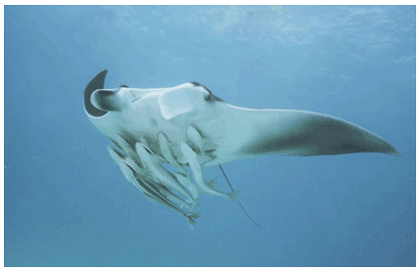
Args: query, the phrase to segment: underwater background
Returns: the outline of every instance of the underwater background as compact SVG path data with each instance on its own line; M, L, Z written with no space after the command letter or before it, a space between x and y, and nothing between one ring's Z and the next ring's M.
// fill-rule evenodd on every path
M415 101L416 63L415 6L4 6L5 137L4 200L4 266L415 266ZM234 105L253 108L277 108L315 111L342 118L376 133L394 146L402 156L368 153L332 156L294 157L275 155L235 161L223 166L247 211L262 227L258 227L248 220L237 203L218 197L203 195L197 211L203 213L192 231L182 215L157 203L150 203L122 174L105 147L112 144L88 121L83 108L83 92L88 82L103 69L109 69L105 87L113 88L122 84L142 88L167 87L195 80L207 86L217 96ZM215 166L205 168L205 179L217 178L220 189L230 190L219 169Z

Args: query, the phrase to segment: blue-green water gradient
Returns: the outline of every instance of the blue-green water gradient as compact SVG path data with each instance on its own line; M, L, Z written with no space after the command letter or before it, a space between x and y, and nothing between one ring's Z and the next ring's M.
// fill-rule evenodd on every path
M5 54L4 75L5 118L4 241L5 266L415 266L415 61L415 6L100 6L5 6L4 31ZM122 84L142 88L171 86L190 81L199 81L227 102L242 107L308 110L334 115L366 128L390 142L402 155L398 157L376 153L313 157L269 156L231 162L223 166L234 187L241 192L240 199L250 213L263 227L259 229L247 219L236 203L222 198L203 195L198 210L203 214L192 231L181 215L156 203L151 203L123 177L118 167L108 155L106 148L110 143L88 120L83 109L83 89L97 73L105 68L109 70L106 85L110 89ZM217 178L220 189L229 190L217 166L204 169L206 179Z

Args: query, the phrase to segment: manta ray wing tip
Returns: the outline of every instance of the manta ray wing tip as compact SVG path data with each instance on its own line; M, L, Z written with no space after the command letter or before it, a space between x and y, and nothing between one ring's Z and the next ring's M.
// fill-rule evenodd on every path
M401 156L403 155L396 150L392 151L394 152L389 152L389 154L397 156Z
M387 146L383 148L382 151L378 151L382 153L398 156L401 156L401 154L397 151L395 147L392 146L392 145L385 141L386 145Z

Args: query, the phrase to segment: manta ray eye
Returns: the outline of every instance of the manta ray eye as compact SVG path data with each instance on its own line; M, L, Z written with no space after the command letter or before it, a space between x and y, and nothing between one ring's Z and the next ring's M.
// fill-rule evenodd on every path
M216 96L205 86L197 82L194 81L190 83L194 85L195 86L200 86L207 90L209 93L209 95L205 97L205 100L209 102L213 102L218 101L223 102L225 101L220 98Z

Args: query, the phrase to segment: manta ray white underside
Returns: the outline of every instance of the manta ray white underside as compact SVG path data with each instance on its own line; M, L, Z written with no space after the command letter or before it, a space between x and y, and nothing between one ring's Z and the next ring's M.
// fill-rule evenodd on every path
M251 109L232 106L213 94L210 90L197 82L185 83L174 87L147 89L131 88L125 85L112 89L103 89L107 70L103 70L86 87L84 95L84 108L89 119L101 132L113 142L115 148L108 147L109 153L113 159L119 166L126 179L135 186L151 201L157 201L185 216L192 227L200 214L192 212L198 203L200 192L237 200L237 192L227 193L217 189L215 180L207 181L203 178L202 167L221 164L238 159L274 153L286 155L306 156L317 155L330 155L365 152L375 152L399 155L393 146L378 136L356 125L341 119L322 114L304 111L271 109ZM192 175L188 172L187 167L192 171Z

